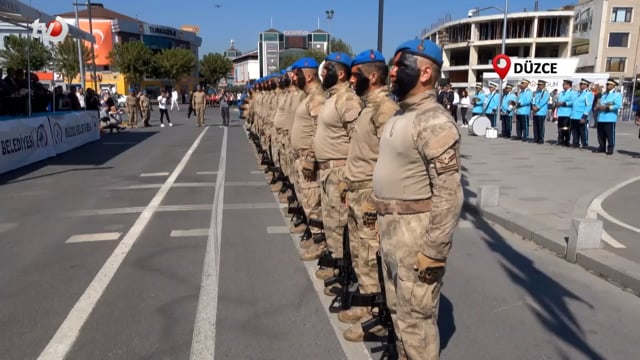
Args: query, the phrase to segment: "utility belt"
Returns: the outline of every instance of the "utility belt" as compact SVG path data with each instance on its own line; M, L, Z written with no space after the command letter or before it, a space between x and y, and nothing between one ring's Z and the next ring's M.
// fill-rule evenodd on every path
M300 149L296 150L292 150L292 153L295 158L300 158L305 157L309 150L310 149Z
M374 201L377 213L381 215L397 214L398 215L409 215L430 212L432 208L432 201L430 197L429 199L415 200L385 200L375 199Z
M320 170L325 170L339 167L343 167L346 166L347 160L345 159L342 159L338 160L331 160L320 162L318 162L318 166Z
M346 186L346 190L352 192L350 191L354 191L366 189L371 189L373 188L373 184L372 180L356 181L345 180Z

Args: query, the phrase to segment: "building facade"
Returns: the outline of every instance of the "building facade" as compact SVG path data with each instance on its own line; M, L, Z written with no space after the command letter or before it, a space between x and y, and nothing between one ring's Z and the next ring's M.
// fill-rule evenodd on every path
M312 31L280 31L272 28L259 33L258 49L259 61L259 69L261 77L280 70L280 59L283 54L289 51L294 52L300 52L305 50L312 49L325 53L327 52L330 39L329 33L323 30L319 29Z
M581 0L575 7L574 34L571 55L579 58L578 71L585 72L607 72L612 76L627 81L631 80L640 70L637 65L639 55L640 31L640 0Z
M455 87L462 88L473 88L474 84L483 80L483 72L493 72L492 60L496 55L501 53L504 15L475 16L447 22L423 33L422 38L430 39L442 47L444 51L442 72L444 77ZM570 10L551 10L513 13L508 14L507 25L506 54L512 57L553 57L566 58L571 55L574 12Z
M91 72L87 72L86 77L87 86L95 81L100 89L115 87L118 93L126 93L128 87L122 75L113 69L109 60L108 55L115 44L130 41L141 41L155 53L159 52L165 49L182 48L191 50L196 58L199 59L199 48L203 40L194 32L168 26L148 23L105 8L102 4L92 2L91 9L93 33L96 38L95 50L96 58L96 80ZM182 79L177 86L183 88L193 88L198 82L199 62L196 62L196 67L191 75ZM154 92L166 85L170 85L170 81L163 79L145 79L142 87ZM88 32L90 28L89 23L89 10L85 9L78 12L78 28ZM70 24L75 25L75 11L57 15ZM77 78L74 82L79 83L81 79Z
M232 60L233 64L234 84L239 86L246 85L260 77L260 67L258 50L254 50L237 57Z

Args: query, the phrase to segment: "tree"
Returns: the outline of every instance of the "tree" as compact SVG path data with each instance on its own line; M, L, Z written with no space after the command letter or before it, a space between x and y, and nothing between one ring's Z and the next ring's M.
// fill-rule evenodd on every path
M314 58L319 64L323 61L326 56L326 54L321 51L320 51L313 49L308 49L304 51L303 56L305 57L309 57Z
M330 40L330 45L331 52L342 52L347 54L351 57L355 56L355 55L351 46L340 38L333 38L333 36Z
M218 53L210 53L205 55L204 55L200 62L201 67L200 71L208 83L217 85L219 81L227 75L233 68L233 64L231 60Z
M46 64L51 60L51 51L46 47L37 39L13 35L7 35L4 40L4 49L0 49L0 65L5 68L28 70L30 63L30 69L34 71L43 69Z
M306 56L304 50L298 49L292 49L285 51L281 52L279 60L279 70L285 69L291 65L300 58Z
M80 66L78 56L77 41L70 37L66 37L63 42L58 43L53 49L52 55L55 68L55 70L61 73L67 81L69 85L80 72ZM83 44L81 44L82 62L85 67L92 62L92 55L89 48Z
M129 42L115 44L109 54L108 59L114 68L120 72L125 78L128 84L133 87L140 87L145 75L149 73L153 57L153 52L140 41L127 41Z
M172 80L174 85L179 81L181 77L191 74L194 69L196 62L196 57L191 51L183 48L175 48L171 49L165 49L155 55L154 60L155 64L159 67L160 72L167 78Z

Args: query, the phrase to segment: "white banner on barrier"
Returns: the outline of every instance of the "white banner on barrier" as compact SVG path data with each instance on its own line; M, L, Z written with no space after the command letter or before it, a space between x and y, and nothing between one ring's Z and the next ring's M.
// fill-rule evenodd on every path
M49 115L50 124L53 137L53 142L56 154L60 154L78 147L90 142L95 141L100 139L100 133L98 113L93 111L69 112Z
M24 118L0 121L0 145L1 149L0 162L0 174L56 155L48 119L45 115L40 117Z

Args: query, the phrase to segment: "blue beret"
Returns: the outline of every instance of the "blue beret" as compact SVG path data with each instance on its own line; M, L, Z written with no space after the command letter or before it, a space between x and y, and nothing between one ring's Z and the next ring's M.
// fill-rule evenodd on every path
M283 68L280 72L280 75L285 75L287 71L284 69Z
M438 65L438 66L442 66L443 61L442 54L442 49L432 41L425 39L421 40L413 40L407 41L403 43L396 49L395 54L402 51L410 53L415 55L424 57L432 61Z
M367 63L380 62L385 63L385 59L383 55L379 52L372 49L362 52L352 59L351 67L358 65Z
M292 66L290 66L286 68L285 71L288 72L292 72L293 69Z
M330 61L342 64L346 66L350 67L352 61L350 56L345 53L341 52L336 52L329 54L325 59L325 61Z
M306 57L300 59L293 64L292 67L293 70L299 69L310 68L318 68L318 64L316 60L312 58Z

